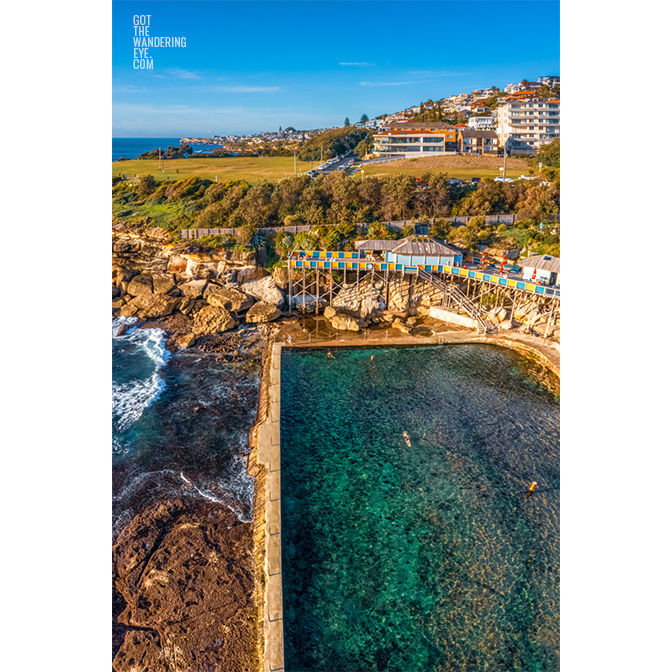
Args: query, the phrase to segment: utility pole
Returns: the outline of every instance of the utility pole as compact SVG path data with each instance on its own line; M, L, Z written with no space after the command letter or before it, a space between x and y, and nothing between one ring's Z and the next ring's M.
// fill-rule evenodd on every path
M503 177L503 182L506 182L506 165L507 151L506 144L505 142L504 149L504 158Z
M294 174L296 175L297 170L296 167L296 150L294 150Z
M322 165L323 161L323 142L321 145L321 157L320 162Z

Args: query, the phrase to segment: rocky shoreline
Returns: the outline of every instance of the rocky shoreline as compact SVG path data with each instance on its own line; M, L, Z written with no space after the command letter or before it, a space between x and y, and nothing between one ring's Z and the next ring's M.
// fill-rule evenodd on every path
M216 362L243 362L264 352L272 341L292 338L295 344L309 344L309 339L364 344L368 339L410 344L448 333L459 339L475 332L430 318L430 309L441 302L440 291L429 285L403 277L392 279L383 297L381 281L346 282L329 307L323 300L327 287L320 288L320 300L310 294L293 298L293 316L289 316L287 271L276 268L271 275L258 265L255 251L214 250L194 243L173 244L163 228L133 230L120 222L113 226L113 316L136 317L139 328L158 328L166 332L166 348L175 351L187 348L214 357ZM114 669L119 672L189 669L251 672L261 666L258 584L262 577L255 577L254 523L241 523L232 513L218 505L179 497L150 504L120 532L113 549L114 616L113 633ZM540 321L523 305L514 317L501 310L494 317L503 329L520 328L527 314L528 327ZM512 338L525 338L511 331Z

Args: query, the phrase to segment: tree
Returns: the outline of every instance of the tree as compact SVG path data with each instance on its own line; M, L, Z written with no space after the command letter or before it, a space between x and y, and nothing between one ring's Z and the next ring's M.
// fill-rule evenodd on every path
M366 114L362 114L360 121L363 123L366 123L369 119L368 115Z
M282 127L280 124L279 128L279 132L282 132Z
M150 174L146 174L141 177L138 184L138 194L141 196L149 196L157 188L158 184L155 178Z
M344 121L344 125L345 127L350 126L350 121L347 115Z
M538 151L535 158L540 162L547 166L556 168L560 167L560 138L555 138L549 143L541 146Z
M366 140L362 140L355 148L355 153L360 157L358 158L363 159L366 154L368 154L368 144Z

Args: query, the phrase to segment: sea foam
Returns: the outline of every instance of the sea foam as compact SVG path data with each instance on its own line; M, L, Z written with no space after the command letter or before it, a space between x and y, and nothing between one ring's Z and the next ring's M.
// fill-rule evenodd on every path
M165 382L160 375L159 370L165 366L170 358L170 352L164 348L166 337L163 331L159 329L139 329L132 327L124 334L120 336L116 335L120 327L125 324L132 324L136 323L136 318L128 318L120 317L113 320L113 339L130 342L145 353L154 364L154 368L151 376L128 383L120 384L113 383L112 400L113 420L117 431L122 432L127 429L140 418L145 409L149 407L159 396L165 387ZM124 452L122 442L114 446L115 452Z

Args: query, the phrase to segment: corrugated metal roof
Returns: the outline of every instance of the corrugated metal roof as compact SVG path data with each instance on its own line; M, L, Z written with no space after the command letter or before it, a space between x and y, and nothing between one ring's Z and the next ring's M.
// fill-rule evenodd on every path
M442 244L435 240L430 238L425 240L414 240L407 238L399 241L397 247L393 248L392 252L396 254L401 254L424 255L429 256L444 255L453 256L460 253L457 250Z
M355 247L357 250L382 251L392 250L395 246L399 244L399 240L361 240L359 241L355 241Z
M521 267L536 268L543 270L547 270L551 272L558 273L560 272L560 258L547 255L534 255L518 262Z

